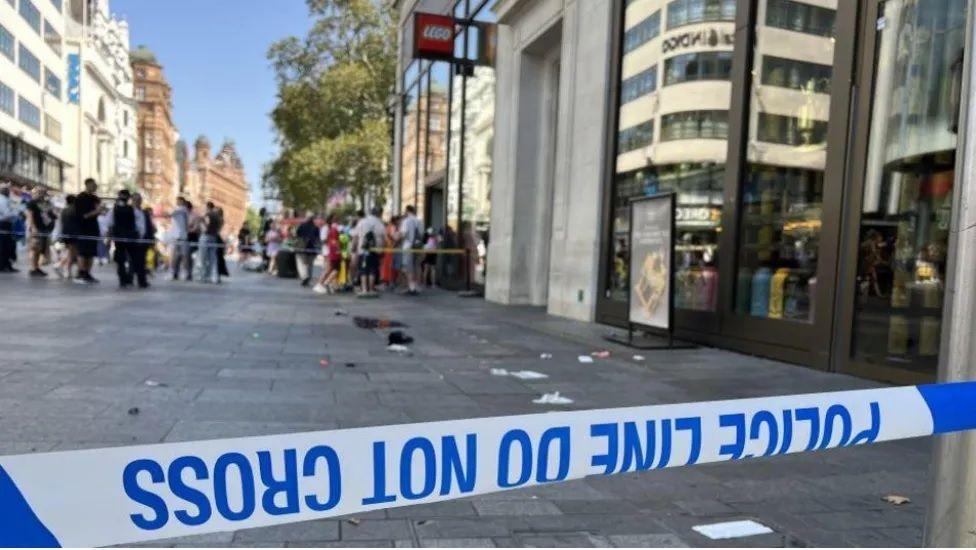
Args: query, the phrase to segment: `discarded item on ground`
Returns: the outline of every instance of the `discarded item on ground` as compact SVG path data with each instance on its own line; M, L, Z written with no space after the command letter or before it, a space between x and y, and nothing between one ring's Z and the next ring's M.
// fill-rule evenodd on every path
M601 351L596 351L591 353L591 356L598 358L603 359L609 358L611 354L610 351L606 350L599 350Z
M533 400L533 404L546 404L559 405L572 404L573 400L560 395L560 392L556 391L557 392L547 393L543 394L540 398Z
M517 378L521 380L532 380L543 379L548 378L548 375L541 373L529 370L524 370L520 371L514 371L509 373L510 376Z
M165 387L168 385L151 379L144 381L144 385L151 387Z
M491 368L490 371L491 375L496 376L508 376L509 372L505 369L501 368Z
M644 361L645 359L645 357L641 355L634 355L633 358L634 361Z
M391 332L388 336L388 345L407 345L413 343L414 339L401 331L397 330Z
M348 518L346 521L351 524L357 526L362 522L357 518Z
M592 363L594 362L593 358L589 356L581 355L582 356L578 356L578 361L581 363Z
M344 364L346 368L353 368L357 365L356 364L352 362L348 362Z
M379 293L371 291L361 292L355 295L357 299L374 299L379 298Z
M541 353L540 355L540 359L545 360L553 359L551 358L553 357L551 353Z
M380 329L400 327L405 327L406 325L401 322L389 319L364 317L356 316L353 319L356 326L364 329Z
M335 316L348 316L348 312L344 310L340 309L336 309L334 313Z
M256 339L260 338L260 334L256 332L252 334L252 338Z
M745 537L773 533L774 531L768 527L762 524L752 520L740 520L725 522L692 526L693 530L711 539L715 540Z
M911 502L910 498L900 495L893 494L882 497L882 500L890 504L897 506L907 504Z
M421 526L425 525L431 522L429 521L431 520L420 520L416 522L416 525Z
M329 361L326 359L321 359L319 363L321 367L328 367L329 365Z
M404 355L411 355L411 350L407 346L399 344L392 344L386 347L387 351Z
M134 416L139 414L141 410L137 407L133 407L127 410L128 414Z

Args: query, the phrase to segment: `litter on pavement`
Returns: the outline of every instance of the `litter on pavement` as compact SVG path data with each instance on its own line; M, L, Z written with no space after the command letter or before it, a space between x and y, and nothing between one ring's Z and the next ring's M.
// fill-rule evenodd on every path
M165 387L168 385L151 379L144 381L144 385L151 387Z
M596 351L591 353L591 356L598 358L603 359L609 358L611 354L610 351L606 350L599 350L601 351Z
M548 375L530 370L514 371L509 371L503 368L491 368L490 373L494 376L509 376L517 378L521 380L529 380L544 379L549 377Z
M329 361L326 359L321 359L319 363L321 367L328 367L329 365Z
M413 343L414 339L401 331L397 330L389 333L388 338L388 345L407 345Z
M335 316L348 316L348 312L342 309L336 309L334 313Z
M353 318L354 323L357 327L365 329L378 329L401 327L406 327L404 323L397 321L388 319L364 317L358 316Z
M910 503L911 501L909 498L901 495L892 494L882 497L882 500L887 503L898 506Z
M560 392L556 391L557 392L547 393L543 394L540 398L533 400L533 404L544 404L561 405L572 404L573 400L560 395Z
M137 407L131 407L133 408L128 409L127 413L134 416L139 414L141 410Z
M711 539L715 540L746 537L764 534L769 534L774 532L771 528L752 520L740 520L734 521L692 526L693 530Z
M581 363L592 363L594 362L593 358L589 356L581 355L582 356L578 356L578 361Z
M394 353L403 354L410 354L411 350L407 346L398 344L392 344L386 347L387 351Z
M545 360L553 359L551 358L553 357L551 353L541 353L540 355L540 359Z
M645 359L645 357L641 355L634 355L633 358L634 361L644 361Z

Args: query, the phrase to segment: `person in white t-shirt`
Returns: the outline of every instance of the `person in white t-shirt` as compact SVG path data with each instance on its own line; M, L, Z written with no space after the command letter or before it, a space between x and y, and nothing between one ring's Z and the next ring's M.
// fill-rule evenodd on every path
M362 289L362 294L368 296L374 296L376 281L379 277L380 260L382 253L375 250L385 247L386 232L385 225L380 218L383 209L375 207L370 211L370 215L362 219L357 226L357 250L360 261L360 273Z
M401 222L399 233L402 244L402 270L406 273L408 281L408 295L418 295L418 280L416 254L413 250L422 247L423 232L422 225L416 214L414 205L408 205L405 209L405 214Z

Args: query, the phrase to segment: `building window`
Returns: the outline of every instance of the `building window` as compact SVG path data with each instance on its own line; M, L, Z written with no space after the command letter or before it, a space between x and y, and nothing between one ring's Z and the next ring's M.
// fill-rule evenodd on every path
M123 141L123 158L128 158L129 156L129 143L127 140Z
M0 111L14 117L15 101L15 94L12 88L0 83Z
M759 114L757 138L759 141L792 146L823 146L826 142L827 122L805 118L777 115L761 112Z
M15 41L13 35L4 27L0 24L0 53L7 57L12 62L14 61L15 49Z
M736 0L675 0L667 5L667 27L671 29L689 24L718 21L734 21L736 12Z
M62 124L49 114L45 113L44 117L45 125L44 132L47 137L60 144L62 137Z
M651 144L653 140L654 126L654 121L650 120L620 131L618 135L618 153L622 154L645 147Z
M45 72L45 90L56 98L61 99L61 82L60 78L47 68L45 67L44 74Z
M123 124L126 129L129 125L129 113L126 109L126 111L123 111Z
M39 34L41 34L41 17L40 12L31 0L20 0L19 7L19 13L28 24Z
M661 126L662 130L661 141L668 141L690 139L728 139L728 110L704 110L702 111L688 111L663 115Z
M763 85L782 87L819 93L829 93L832 71L832 66L770 56L763 56L762 81Z
M19 118L22 122L35 129L40 131L41 125L41 118L40 109L22 96L19 97L18 106Z
M63 10L63 0L50 0L52 4L60 14Z
M788 0L769 0L767 5L766 18L766 25L783 29L826 37L834 37L836 12L831 9Z
M664 85L667 86L684 82L704 80L730 80L732 61L732 51L716 51L714 52L702 52L679 55L665 60L665 76Z
M626 31L624 38L624 52L627 53L634 50L658 36L660 33L660 11L658 10L651 14L646 18L630 29Z
M35 56L22 44L20 44L18 59L20 68L26 73L39 83L40 82L41 68L39 59Z
M49 47L60 56L62 53L62 37L48 20L44 20L44 38Z
M657 65L653 65L652 67L624 80L621 84L621 104L625 104L653 92L657 89Z
M145 87L141 86L137 86L135 90L135 99L139 101L144 101L145 99Z

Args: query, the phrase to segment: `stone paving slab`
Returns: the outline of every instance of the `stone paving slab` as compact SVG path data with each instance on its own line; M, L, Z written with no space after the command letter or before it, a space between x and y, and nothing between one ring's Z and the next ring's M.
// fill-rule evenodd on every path
M346 296L316 296L293 281L237 272L221 287L157 280L149 292L115 290L108 267L102 269L103 284L90 288L52 281L30 281L23 275L0 275L0 453L11 454L530 413L878 387L872 382L709 348L679 350L636 353L603 340L607 327L548 317L539 308L499 306L434 290L414 299L387 294L370 302ZM913 546L921 543L930 441L923 439L773 458L589 479L447 502L391 509L345 518L162 541L143 546L485 547L500 546ZM774 528L775 534L714 542L691 530L697 524L750 518ZM355 314L406 321L405 332L417 339L409 356L386 352L386 331L358 329L351 320ZM529 381L490 375L490 368L539 371L549 378ZM554 390L575 400L570 406L538 406L531 399ZM580 365L576 356L600 349L611 350L611 358ZM880 500L892 492L910 497L912 503L896 508Z

